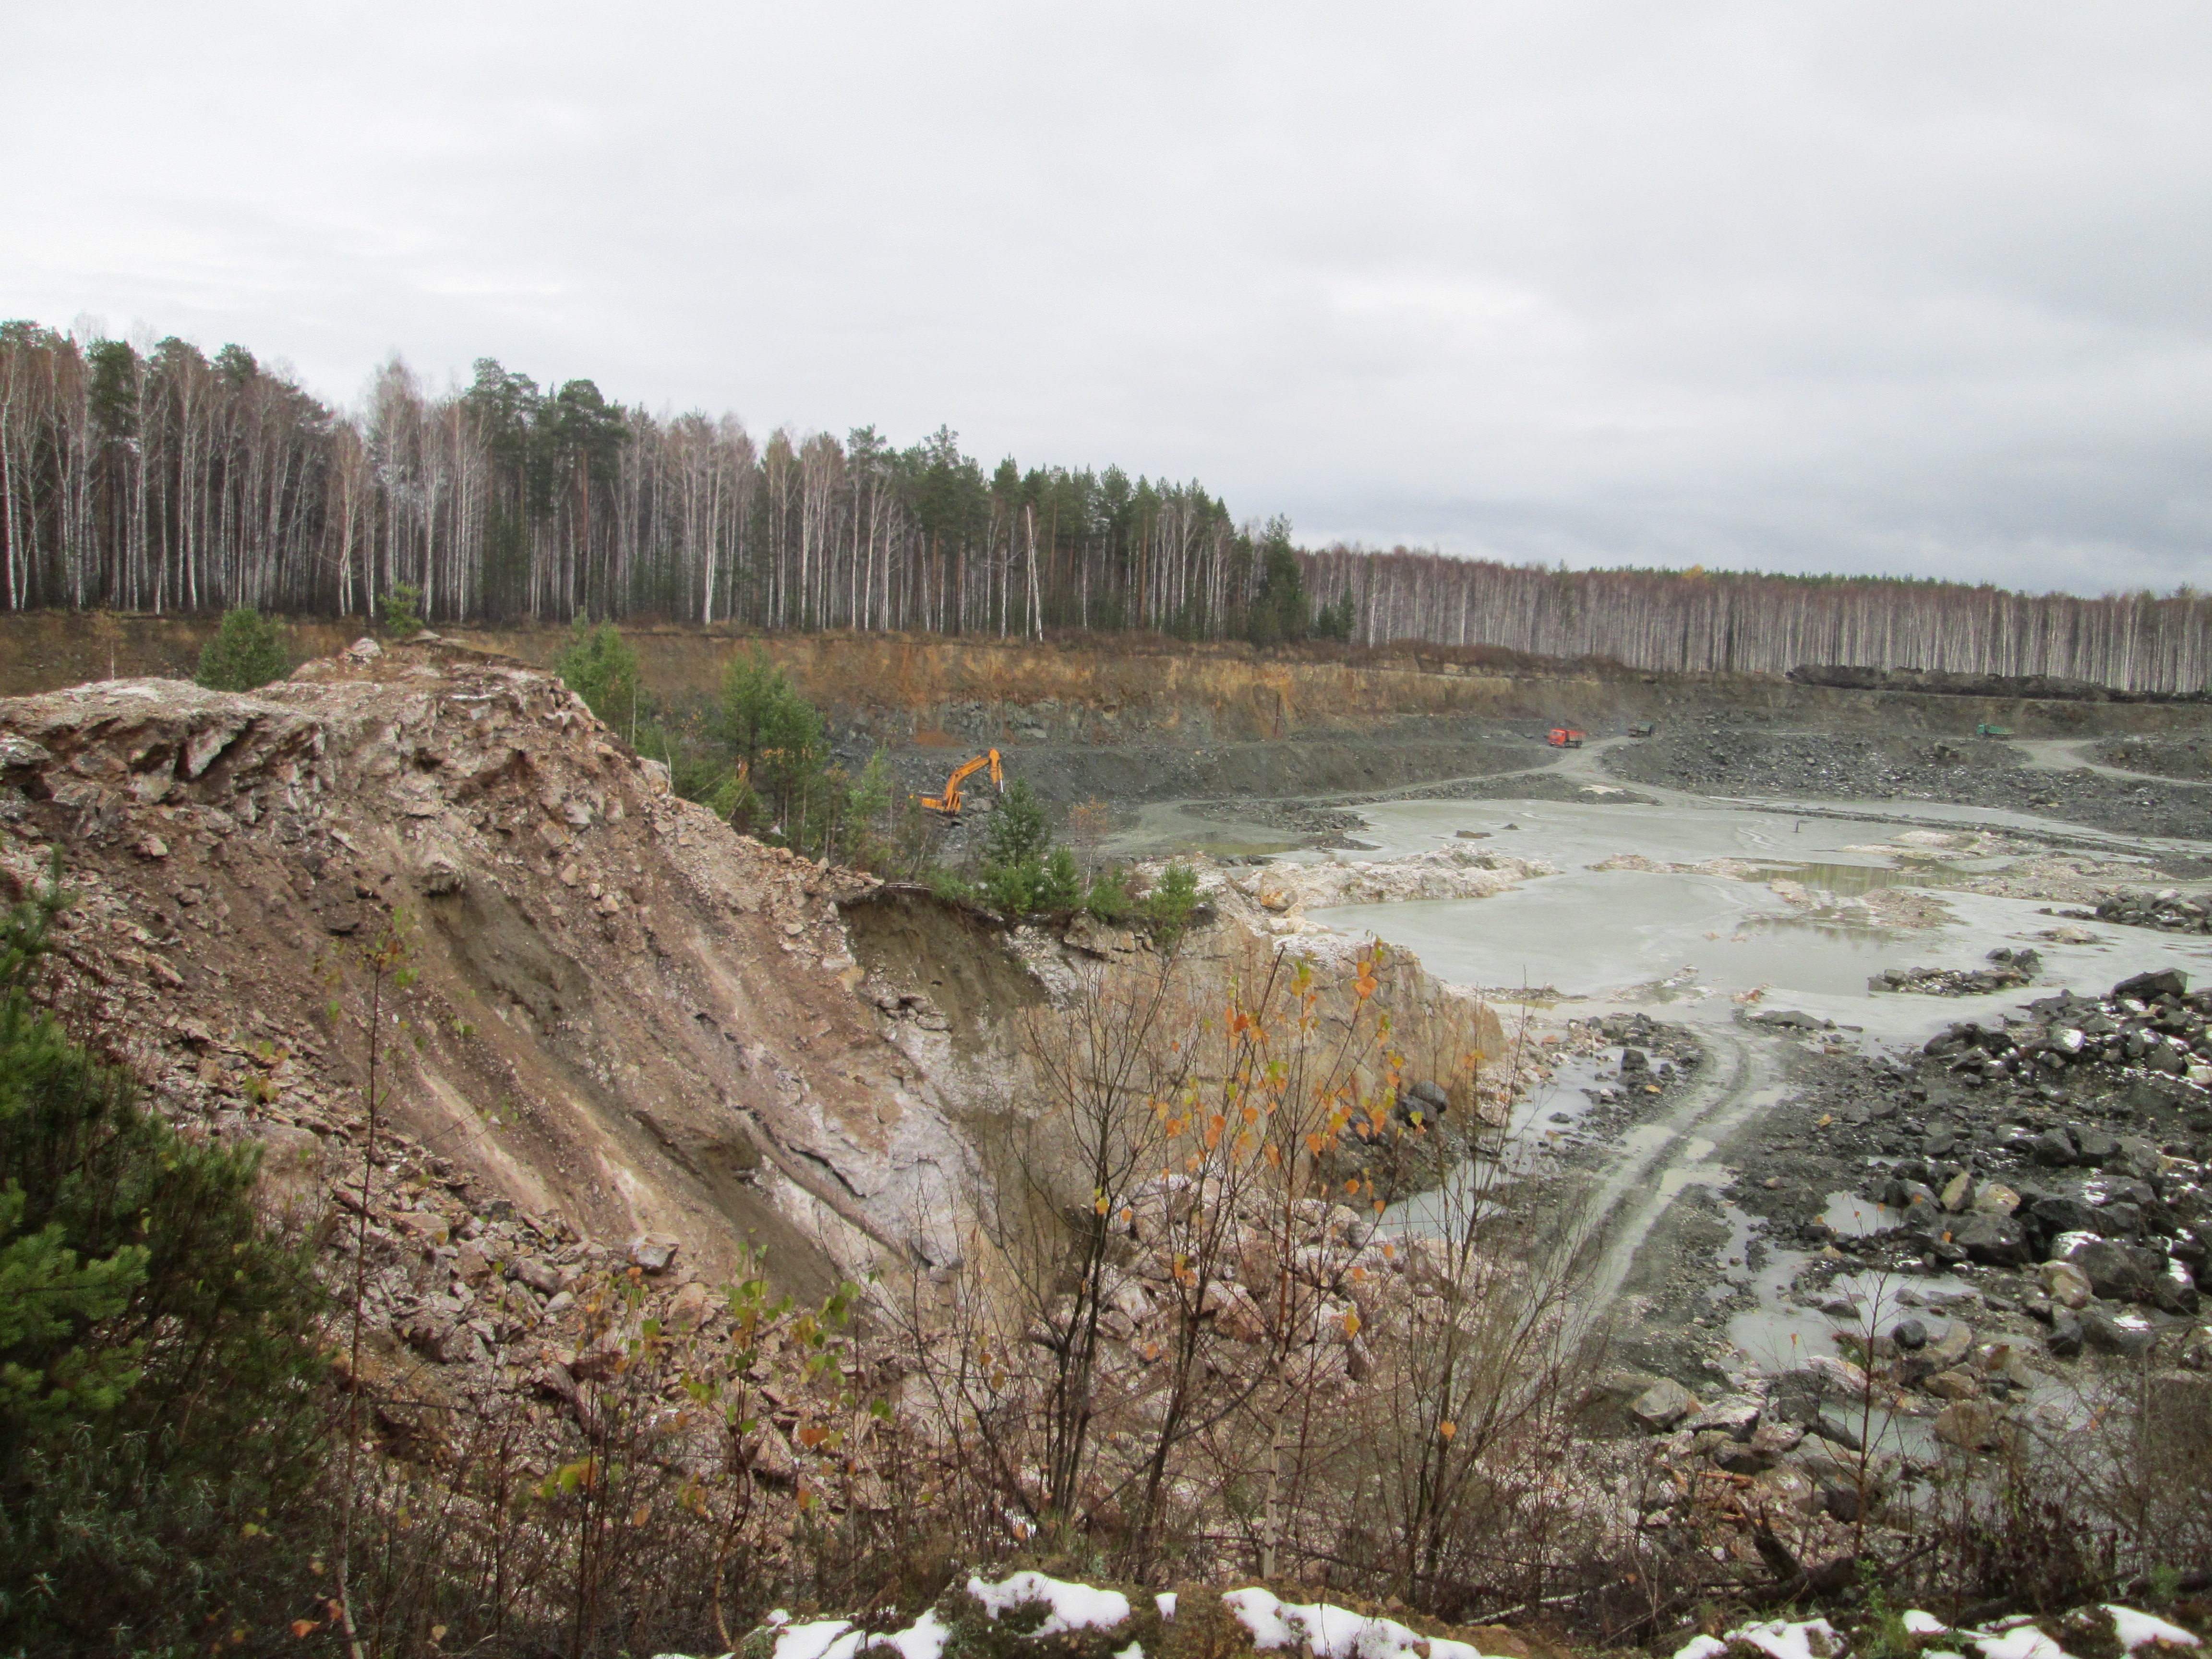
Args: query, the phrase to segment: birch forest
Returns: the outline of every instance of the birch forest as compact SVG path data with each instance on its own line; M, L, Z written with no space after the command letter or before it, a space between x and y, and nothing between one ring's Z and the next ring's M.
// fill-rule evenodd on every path
M1383 554L1335 548L1303 556L1304 578L1320 601L1353 600L1355 638L1370 644L1408 638L1450 646L1498 645L1541 656L1603 658L1647 671L1784 672L1802 665L1842 665L1979 674L2049 675L2144 692L2195 692L2212 688L2212 598L2185 589L2174 594L2037 595L1938 580L1626 569L1568 572L1396 550Z
M845 629L1040 638L1049 630L1138 630L1271 644L1316 633L1378 645L1409 641L1615 659L1637 669L1779 672L1806 662L2061 676L2148 690L2197 690L2212 680L2212 608L2203 597L2030 595L1933 581L1623 570L1571 572L1413 552L1295 549L1285 520L1240 521L1201 485L1002 460L988 471L945 428L904 448L866 426L837 436L778 428L759 439L733 416L655 414L608 400L589 379L544 386L485 358L465 388L435 392L396 359L379 372L358 410L333 410L236 344L210 356L174 337L148 346L0 323L0 603L11 609L98 606L137 612L206 612L243 605L283 614L368 617L395 585L412 585L432 622L505 624L586 617L789 629Z

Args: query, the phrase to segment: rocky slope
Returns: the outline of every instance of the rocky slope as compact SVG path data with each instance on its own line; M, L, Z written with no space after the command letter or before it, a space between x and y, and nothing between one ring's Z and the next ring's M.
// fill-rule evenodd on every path
M735 835L704 809L684 801L552 678L442 641L381 651L366 641L252 696L209 692L177 680L109 681L0 703L0 885L11 898L32 890L56 851L80 900L67 921L70 998L118 1041L167 1111L222 1133L340 1135L361 1114L367 1079L365 948L398 927L411 984L383 986L389 1116L456 1179L586 1239L666 1238L700 1274L717 1278L764 1246L781 1282L815 1291L878 1261L952 1264L971 1202L990 1179L973 1124L1035 1103L1020 1049L1025 1012L1068 992L1085 964L1112 972L1152 959L1139 937L1079 927L1065 939L799 860ZM1486 1010L1443 990L1407 958L1386 973L1382 994L1437 1030L1437 1052L1500 1047ZM1275 919L1238 897L1184 947L1195 965L1228 973ZM1324 1002L1354 969L1323 963Z
M768 1247L795 1283L817 1285L887 1249L950 1256L948 1195L968 1187L968 1152L928 1081L880 1030L836 903L872 884L741 841L617 744L556 681L478 654L433 645L385 653L366 645L250 697L210 693L177 681L113 681L0 704L4 885L20 896L58 849L81 902L67 923L75 986L100 1027L125 1035L164 1109L234 1133L272 1125L325 1133L361 1108L366 1080L363 947L398 921L412 986L385 986L386 1051L392 1119L454 1170L516 1205L605 1239L665 1235L710 1274L729 1269L747 1241Z

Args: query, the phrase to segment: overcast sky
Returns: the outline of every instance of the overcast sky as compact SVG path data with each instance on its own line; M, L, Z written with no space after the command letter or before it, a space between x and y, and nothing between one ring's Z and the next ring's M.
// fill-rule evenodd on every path
M2191 3L1337 4L7 4L0 113L9 185L0 314L246 344L343 404L394 349L438 385L489 355L542 380L589 375L618 400L838 431L869 422L901 443L949 423L973 453L1201 479L1242 516L1287 512L1309 544L1340 537L1513 558L1939 574L2086 592L2212 580L2212 7Z

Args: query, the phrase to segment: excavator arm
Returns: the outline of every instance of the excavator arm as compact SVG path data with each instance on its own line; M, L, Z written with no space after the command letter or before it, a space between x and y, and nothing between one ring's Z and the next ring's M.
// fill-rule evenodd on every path
M949 777L942 796L918 796L921 806L957 820L960 815L963 799L961 787L967 779L988 767L993 785L1003 791L1003 769L1000 751L993 748L985 754L975 757L955 769Z

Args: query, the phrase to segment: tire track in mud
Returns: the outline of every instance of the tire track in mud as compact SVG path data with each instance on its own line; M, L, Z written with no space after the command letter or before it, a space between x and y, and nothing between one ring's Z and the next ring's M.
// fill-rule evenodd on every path
M1683 1192L1693 1186L1724 1185L1728 1172L1713 1160L1729 1152L1747 1124L1784 1099L1779 1066L1771 1045L1747 1036L1704 1027L1706 1062L1691 1089L1663 1114L1626 1132L1611 1167L1604 1170L1577 1216L1576 1249L1584 1277L1577 1297L1591 1324L1610 1322L1619 1294L1630 1279L1654 1232Z

